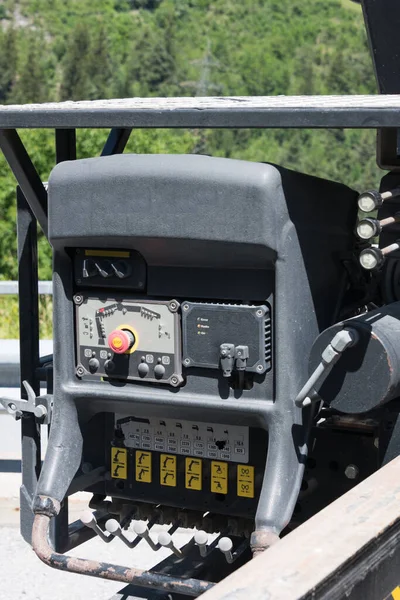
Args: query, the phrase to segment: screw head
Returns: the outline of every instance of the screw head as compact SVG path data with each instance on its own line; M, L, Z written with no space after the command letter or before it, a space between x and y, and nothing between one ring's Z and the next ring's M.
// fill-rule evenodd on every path
M352 480L355 480L359 475L359 470L357 466L353 464L349 464L346 468L345 471L345 475L348 479Z
M264 311L262 309L258 309L256 312L256 314L259 318L260 317L264 316Z
M73 299L75 304L78 305L82 304L83 300L83 296L79 295L75 295Z
M171 300L168 306L170 311L172 312L176 312L178 310L179 306L178 302L174 300Z
M263 371L264 367L263 369L263 365L259 364L256 368L258 372L259 372Z
M191 359L187 358L185 360L184 358L183 364L187 366L190 364L190 360Z
M189 310L189 306L188 304L184 304L182 307L184 311L185 311Z
M179 383L179 378L175 375L170 378L170 382L172 386L177 386Z
M85 370L82 366L78 366L76 369L76 375L80 377L84 375L85 371Z

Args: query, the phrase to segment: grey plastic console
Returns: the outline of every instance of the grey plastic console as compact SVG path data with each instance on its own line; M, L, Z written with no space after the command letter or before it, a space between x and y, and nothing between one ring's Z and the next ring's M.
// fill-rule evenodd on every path
M331 325L337 297L337 288L344 272L342 262L352 250L352 236L356 215L356 193L345 186L292 172L272 165L200 156L146 155L122 155L60 163L52 172L49 181L49 237L54 249L54 415L48 448L37 492L61 502L80 466L82 454L82 432L85 425L96 413L107 412L138 416L178 418L209 422L247 425L267 430L269 442L265 472L255 522L256 532L280 533L290 520L297 499L307 452L307 441L311 410L295 408L294 399L307 379L309 350L319 332ZM125 289L124 295L144 299L256 305L269 306L272 322L272 368L260 374L252 373L253 385L247 389L234 389L218 368L181 367L185 385L177 387L138 382L129 383L84 379L76 377L74 294L85 289L74 281L74 253L77 248L129 249L140 253L147 265L147 282L144 291ZM104 283L106 292L111 297L112 284Z

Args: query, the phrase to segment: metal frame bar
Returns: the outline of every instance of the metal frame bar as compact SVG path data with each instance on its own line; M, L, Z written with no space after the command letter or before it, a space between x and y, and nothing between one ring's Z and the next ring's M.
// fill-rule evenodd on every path
M125 148L131 134L132 128L112 128L100 156L106 156L118 154L122 154Z
M47 238L48 222L47 192L26 150L16 130L14 129L6 130L0 129L0 147L13 173L30 208Z
M20 128L51 128L60 129L85 128L114 128L118 129L141 128L361 128L400 127L400 95L373 95L371 96L311 96L241 97L179 98L136 98L124 100L112 100L0 106L0 130Z
M20 188L17 188L17 219L18 253L19 304L20 346L20 377L21 397L27 399L26 391L22 383L26 379L38 396L40 392L40 383L36 375L36 370L39 366L39 325L38 302L37 222ZM22 483L20 495L21 511L21 532L24 539L30 543L34 515L31 508L41 468L41 455L40 428L34 415L27 412L21 419L22 453L21 467L22 471Z
M76 160L76 133L75 129L56 129L55 132L56 158L56 164L69 160Z

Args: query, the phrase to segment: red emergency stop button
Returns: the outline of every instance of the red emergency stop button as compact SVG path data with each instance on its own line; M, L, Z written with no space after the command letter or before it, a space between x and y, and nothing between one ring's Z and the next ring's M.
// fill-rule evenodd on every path
M129 350L134 345L135 339L133 333L127 330L118 330L118 329L111 332L108 337L108 343L113 352L118 354L122 354Z

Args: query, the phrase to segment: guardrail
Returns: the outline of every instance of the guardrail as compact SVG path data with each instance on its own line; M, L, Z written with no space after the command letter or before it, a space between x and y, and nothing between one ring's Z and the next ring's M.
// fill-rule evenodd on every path
M0 281L0 295L18 295L18 281ZM44 295L52 295L53 291L52 281L39 281L39 294Z
M19 388L20 384L19 367L19 340L15 339L2 339L0 342L0 388ZM18 295L18 281L0 281L0 295ZM42 340L40 343L40 356L52 354L53 350L53 342L50 340ZM52 295L53 291L51 281L39 281L39 294L44 295Z

